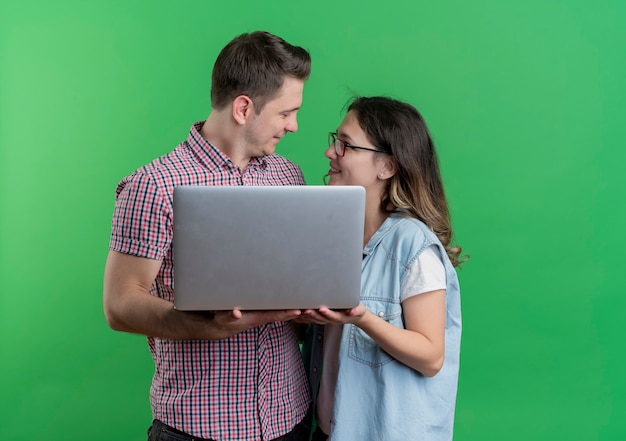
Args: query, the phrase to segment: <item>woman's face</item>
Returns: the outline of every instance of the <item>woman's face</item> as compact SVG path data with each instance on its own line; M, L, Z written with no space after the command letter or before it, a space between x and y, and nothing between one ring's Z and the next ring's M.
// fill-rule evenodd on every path
M346 147L344 156L338 156L332 144L325 152L325 156L330 160L330 165L328 185L359 185L365 187L366 191L373 189L380 190L384 183L379 174L384 172L384 162L380 154L371 151ZM350 111L346 115L343 121L337 130L337 139L349 144L378 150L368 139L365 133L361 128L354 112Z

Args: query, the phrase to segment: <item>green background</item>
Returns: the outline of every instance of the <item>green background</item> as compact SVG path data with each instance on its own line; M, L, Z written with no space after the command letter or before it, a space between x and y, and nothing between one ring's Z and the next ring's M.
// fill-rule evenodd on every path
M219 2L182 0L172 2L3 0L0 4L0 414L2 418L0 438L8 440L144 440L150 417L148 395L153 366L144 337L110 331L102 315L101 290L116 183L125 175L184 140L190 125L209 114L210 74L217 53L235 34L258 29L268 30L311 50L314 71L305 89L299 131L283 139L278 151L301 164L309 184L320 184L329 163L323 156L328 131L340 124L342 107L352 93L389 95L413 102L422 112L437 143L458 243L472 256L461 271L464 329L455 440L626 440L626 391L624 330L626 303L620 257L626 244L624 190L626 75L626 4L620 0L442 1L257 1Z

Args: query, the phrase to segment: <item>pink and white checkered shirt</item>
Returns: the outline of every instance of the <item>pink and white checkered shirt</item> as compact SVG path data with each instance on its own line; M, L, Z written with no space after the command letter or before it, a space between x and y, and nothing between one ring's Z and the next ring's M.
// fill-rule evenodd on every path
M150 393L153 417L173 427L198 437L222 440L270 440L288 433L304 416L311 401L296 336L290 323L271 323L219 341L175 341L149 337L148 344L156 367ZM173 151L140 168L120 182L117 188L110 243L110 249L125 253L164 261L149 293L170 301L174 300L171 244L173 232L173 215L172 210L173 188L178 185L304 185L301 168L279 155L253 158L244 173L225 155L202 138L199 132L203 122L197 122L191 128L188 138Z

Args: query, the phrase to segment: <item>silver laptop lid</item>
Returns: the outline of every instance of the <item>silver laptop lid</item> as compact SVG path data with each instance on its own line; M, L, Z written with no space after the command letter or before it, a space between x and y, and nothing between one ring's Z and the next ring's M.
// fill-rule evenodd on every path
M175 308L182 310L265 309L294 309L317 308L323 305L332 308L347 308L355 306L359 303L365 203L365 190L357 186L181 186L174 189L174 230L173 243Z

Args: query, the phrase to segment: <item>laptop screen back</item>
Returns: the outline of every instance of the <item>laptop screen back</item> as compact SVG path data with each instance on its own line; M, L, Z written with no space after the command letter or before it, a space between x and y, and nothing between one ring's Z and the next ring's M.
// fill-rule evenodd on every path
M237 308L252 310L317 308L323 305L333 309L355 307L359 303L365 203L365 190L357 186L181 186L174 189L174 230L173 243L175 308L182 310L220 310Z

